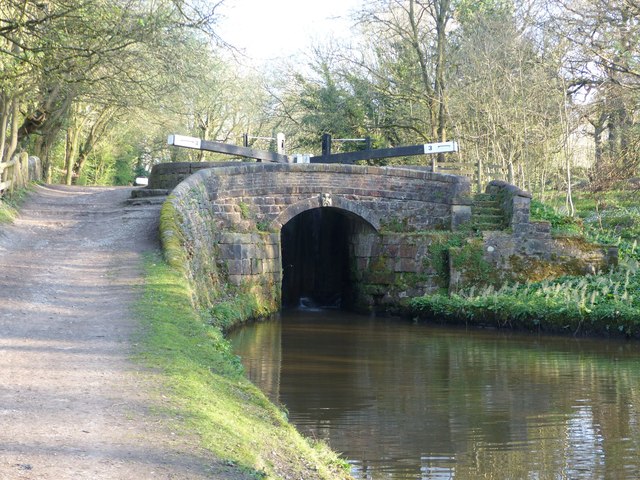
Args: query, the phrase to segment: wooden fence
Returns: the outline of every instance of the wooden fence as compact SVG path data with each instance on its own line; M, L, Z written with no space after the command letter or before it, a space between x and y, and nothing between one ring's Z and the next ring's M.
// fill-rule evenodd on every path
M497 164L486 164L482 162L465 163L452 161L438 162L434 157L431 163L431 171L441 173L464 176L471 178L473 186L478 193L484 191L484 187L492 180L505 180L505 173L503 167Z
M6 190L10 190L13 185L13 179L15 166L17 162L17 157L14 157L11 161L2 163L0 163L0 192L4 193Z
M37 157L29 157L25 151L14 156L10 161L6 162L0 163L0 196L15 189L26 186L29 182L42 180L42 171L40 159Z

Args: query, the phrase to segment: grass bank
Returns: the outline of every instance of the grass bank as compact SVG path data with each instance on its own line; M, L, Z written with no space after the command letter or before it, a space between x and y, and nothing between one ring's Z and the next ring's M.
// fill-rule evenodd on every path
M158 256L149 256L145 262L146 278L143 295L139 307L139 314L145 327L141 340L141 356L146 364L161 370L166 380L166 388L173 401L175 418L180 418L186 428L199 436L202 445L222 460L256 478L278 479L283 478L326 479L336 480L349 478L348 465L326 446L303 438L287 420L286 413L275 406L253 385L244 377L242 367L219 328L206 323L192 307L189 285L183 274L168 265Z
M28 186L5 194L0 197L0 224L4 224L13 222L17 216L19 207L31 190Z
M590 241L618 245L620 260L617 269L583 277L563 277L550 281L503 285L501 289L485 288L469 288L452 295L442 294L417 298L410 300L407 313L415 318L436 320L440 322L502 328L515 328L533 331L640 338L640 254L637 249L640 236L640 211L635 204L629 202L629 192L608 192L607 203L601 202L597 209L587 194L578 198L576 204L579 208L576 217L568 217L550 206L536 202L532 202L532 219L550 221L553 232L584 237Z

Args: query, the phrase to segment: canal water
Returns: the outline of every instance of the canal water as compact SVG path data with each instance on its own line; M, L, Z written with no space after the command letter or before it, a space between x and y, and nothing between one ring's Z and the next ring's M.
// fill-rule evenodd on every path
M337 311L306 311L290 310L269 321L250 325L233 333L231 340L249 376L272 400L285 406L293 423L308 437L326 440L335 451L342 452L352 466L353 476L359 479L640 479L640 344L602 340L590 340L435 327L398 320L373 318Z

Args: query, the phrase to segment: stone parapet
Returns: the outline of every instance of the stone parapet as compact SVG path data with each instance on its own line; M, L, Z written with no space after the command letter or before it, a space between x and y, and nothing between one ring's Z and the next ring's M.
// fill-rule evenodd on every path
M521 189L504 181L494 180L489 183L486 188L486 193L490 194L499 200L501 206L504 213L507 224L515 234L527 234L529 230L530 206L532 195L528 192Z
M219 228L248 232L257 230L277 231L294 216L309 209L323 207L340 209L363 218L376 230L401 226L409 231L446 230L458 227L470 218L469 180L465 178L403 168L360 166L355 165L243 163L231 165L219 165L194 174L176 188L176 192L192 188L197 184L204 186L209 200L209 207L216 216ZM176 169L187 170L187 165L176 165ZM151 182L155 189L157 183Z

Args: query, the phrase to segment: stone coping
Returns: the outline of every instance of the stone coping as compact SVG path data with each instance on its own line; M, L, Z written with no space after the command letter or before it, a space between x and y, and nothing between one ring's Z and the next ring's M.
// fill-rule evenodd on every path
M414 178L423 178L427 180L458 184L469 183L469 179L462 176L425 171L420 166L386 166L382 167L361 165L329 164L290 164L247 162L175 162L158 164L153 167L160 174L168 174L173 172L182 173L186 171L196 172L205 169L214 169L216 175L232 175L264 171L273 172L283 172L300 173L309 172L340 173L350 174L392 176Z

